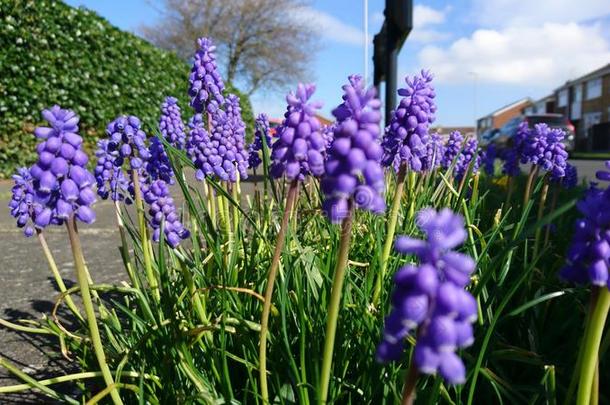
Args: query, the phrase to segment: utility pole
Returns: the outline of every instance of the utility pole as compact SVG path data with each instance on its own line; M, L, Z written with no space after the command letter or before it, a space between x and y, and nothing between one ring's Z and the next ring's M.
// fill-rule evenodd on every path
M365 87L368 83L368 78L369 72L368 74L369 55L368 48L369 50L368 37L368 0L363 0L363 16L364 22L363 20L364 30L364 79Z
M374 38L374 85L379 89L380 82L385 80L385 121L387 124L390 120L392 111L395 107L396 102L397 80L397 63L398 55L402 46L413 26L413 4L412 0L386 0L385 9L385 19L381 30Z

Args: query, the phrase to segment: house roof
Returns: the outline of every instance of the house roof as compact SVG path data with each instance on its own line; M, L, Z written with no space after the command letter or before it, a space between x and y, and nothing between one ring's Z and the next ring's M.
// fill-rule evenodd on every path
M565 83L561 86L554 91L558 91L564 89L591 79L593 79L604 76L610 73L610 63L606 64L606 65L575 79L570 80Z
M516 101L506 105L488 114L477 119L477 121L481 120L482 119L495 116L500 114L508 110L519 106L523 104L531 104L532 102L531 98L527 97L524 98Z
M440 134L441 135L448 135L452 132L454 131L458 131L463 134L471 134L475 132L475 128L472 126L458 126L460 127L452 126L443 126L440 125L429 128L431 133L436 132Z

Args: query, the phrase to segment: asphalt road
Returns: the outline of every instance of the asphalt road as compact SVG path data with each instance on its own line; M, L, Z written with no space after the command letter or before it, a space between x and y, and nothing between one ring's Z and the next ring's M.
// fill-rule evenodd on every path
M20 230L15 227L14 220L9 214L6 207L10 194L11 182L0 182L0 279L0 317L13 322L20 318L39 320L50 313L58 293L36 237L25 238ZM103 201L96 203L97 221L90 226L80 225L80 232L85 255L93 280L98 283L117 283L126 279L121 263L118 247L120 240L116 230L113 206L110 202ZM34 339L29 335L15 333L0 326L0 356L14 362L21 369L32 375L42 375L50 367L54 370L53 375L60 374L66 371L66 362L50 359L44 353L49 353L56 358L57 342L38 338ZM67 236L63 228L50 228L45 234L62 276L68 286L74 285L75 279L74 266ZM580 179L594 180L596 171L603 168L603 161L576 160L571 162L577 166ZM0 399L0 403L42 403L39 397L5 396ZM16 383L0 366L0 386ZM251 189L251 185L244 184L244 195Z

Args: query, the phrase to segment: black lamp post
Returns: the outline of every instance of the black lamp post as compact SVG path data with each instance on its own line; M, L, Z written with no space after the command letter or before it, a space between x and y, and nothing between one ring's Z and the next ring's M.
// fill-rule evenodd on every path
M413 26L413 4L412 0L386 0L385 11L385 19L382 27L379 33L374 36L374 53L373 57L374 65L374 84L379 90L379 84L384 80L386 84L385 89L385 117L386 123L389 123L391 112L395 106L396 100L397 78L397 60L398 54L402 46Z

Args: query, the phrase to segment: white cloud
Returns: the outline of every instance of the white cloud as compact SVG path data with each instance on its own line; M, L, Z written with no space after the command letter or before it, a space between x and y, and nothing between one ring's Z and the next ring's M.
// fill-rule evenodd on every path
M441 24L445 22L446 15L449 10L448 7L442 10L438 10L424 5L415 5L413 11L413 23L415 29L424 27L430 25L434 25Z
M439 81L447 82L458 82L472 79L471 72L475 72L479 81L493 83L515 84L552 87L604 65L610 61L610 45L603 35L599 25L586 26L573 23L562 24L554 23L546 23L537 26L523 27L510 27L498 30L478 29L471 36L458 39L446 47L426 46L418 55L420 65L432 69Z
M319 10L309 7L301 7L293 12L294 18L300 21L304 21L309 24L324 37L335 42L347 45L357 45L362 46L364 42L364 31L359 27L355 27L351 25L347 24L335 17Z
M440 25L445 23L447 15L450 11L450 7L446 7L441 10L422 5L415 5L413 12L413 29L408 39L412 42L429 43L440 41L449 38L450 34L431 27L430 26Z
M579 22L598 18L610 14L610 1L605 0L488 0L474 0L472 11L481 25L489 27L501 26L505 27L519 25L534 25L544 22L553 22L560 23Z

